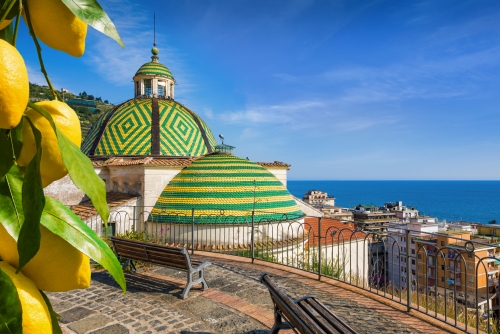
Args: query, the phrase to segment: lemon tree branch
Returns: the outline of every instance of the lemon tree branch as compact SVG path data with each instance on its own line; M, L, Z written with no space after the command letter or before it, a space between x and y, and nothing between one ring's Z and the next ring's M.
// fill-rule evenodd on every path
M7 7L8 6L0 19L0 23L2 23L6 18L10 11L13 7L16 1L17 0L12 0L8 3Z
M27 21L30 33L34 41L36 47L39 60L41 68L40 70L44 75L50 90L54 98L54 99L62 101L64 100L59 96L58 92L54 89L54 88L49 78L44 65L41 53L42 50L35 33L33 28L32 25L29 12L29 5L28 7L26 3L25 5L26 21Z
M16 19L16 23L13 38L13 45L15 48L16 44L17 36L18 32L19 24L21 18L22 8L22 0L19 0L19 10Z

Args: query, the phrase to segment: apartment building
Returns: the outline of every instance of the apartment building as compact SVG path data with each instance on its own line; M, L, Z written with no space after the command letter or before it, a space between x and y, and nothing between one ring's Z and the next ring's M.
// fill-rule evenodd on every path
M444 231L434 235L424 236L415 239L415 244L417 256L417 285L419 290L444 295L452 296L462 303L472 307L484 310L487 301L491 310L498 311L498 282L500 262L497 258L500 253L500 244L491 239L472 237L469 231L459 230Z

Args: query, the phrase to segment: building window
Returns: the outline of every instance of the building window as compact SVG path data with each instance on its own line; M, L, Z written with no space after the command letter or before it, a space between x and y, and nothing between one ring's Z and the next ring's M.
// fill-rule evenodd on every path
M157 89L159 97L160 96L164 96L165 94L165 89L163 85L158 84Z
M444 246L444 241L442 241L440 242L441 246Z
M418 259L421 259L422 258L422 254L418 254Z
M415 254L415 250L413 249L412 248L411 254L415 255L413 254Z
M473 253L472 252L468 252L468 257L471 258L473 257Z
M469 278L468 281L470 283L474 283L474 279L473 278Z
M468 266L468 270L473 270L473 266L469 264Z
M444 282L445 280L445 278L443 277L441 277L441 281Z
M141 91L140 82L138 81L136 81L136 94L137 96L141 95Z
M422 283L422 278L420 275L418 278L418 282L421 283Z
M150 79L146 79L144 80L145 94L148 95L152 94L152 85L151 81L153 80Z
M413 260L411 261L412 265L415 265L415 260Z

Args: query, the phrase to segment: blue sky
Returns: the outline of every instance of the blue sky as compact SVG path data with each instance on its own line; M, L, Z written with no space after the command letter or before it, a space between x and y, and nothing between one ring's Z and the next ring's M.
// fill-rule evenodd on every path
M153 11L157 18L156 36L160 59L172 72L177 81L176 99L202 116L215 134L223 133L227 143L236 146L235 154L256 161L282 161L292 164L289 179L329 179L333 180L376 179L500 179L500 1L298 1L289 0L145 1L99 0L115 23L125 43L124 50L117 43L92 29L88 31L86 52L82 58L73 58L61 52L44 47L47 70L54 84L76 93L85 91L116 103L129 99L133 94L132 78L138 67L149 60L153 37ZM33 45L23 26L18 46L26 61L32 82L43 83Z

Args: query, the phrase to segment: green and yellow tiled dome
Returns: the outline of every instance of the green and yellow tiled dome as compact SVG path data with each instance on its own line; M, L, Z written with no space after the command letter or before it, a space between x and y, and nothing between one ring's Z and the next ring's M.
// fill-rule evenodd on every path
M253 162L229 154L213 153L196 160L174 177L162 192L148 220L154 222L175 222L179 216L191 217L193 207L195 216L200 218L197 222L216 223L247 223L251 222L252 209L255 211L255 221L286 220L296 219L302 217L302 213L295 201L284 185L271 173L263 167Z
M168 68L164 65L156 61L152 61L147 63L146 63L139 68L135 75L153 75L158 76L167 77L171 79L174 79L172 74Z
M148 155L184 156L200 156L211 152L216 144L216 140L209 128L201 118L189 109L171 99L136 98L123 103L100 117L90 130L81 147L82 151L89 156L107 156Z

